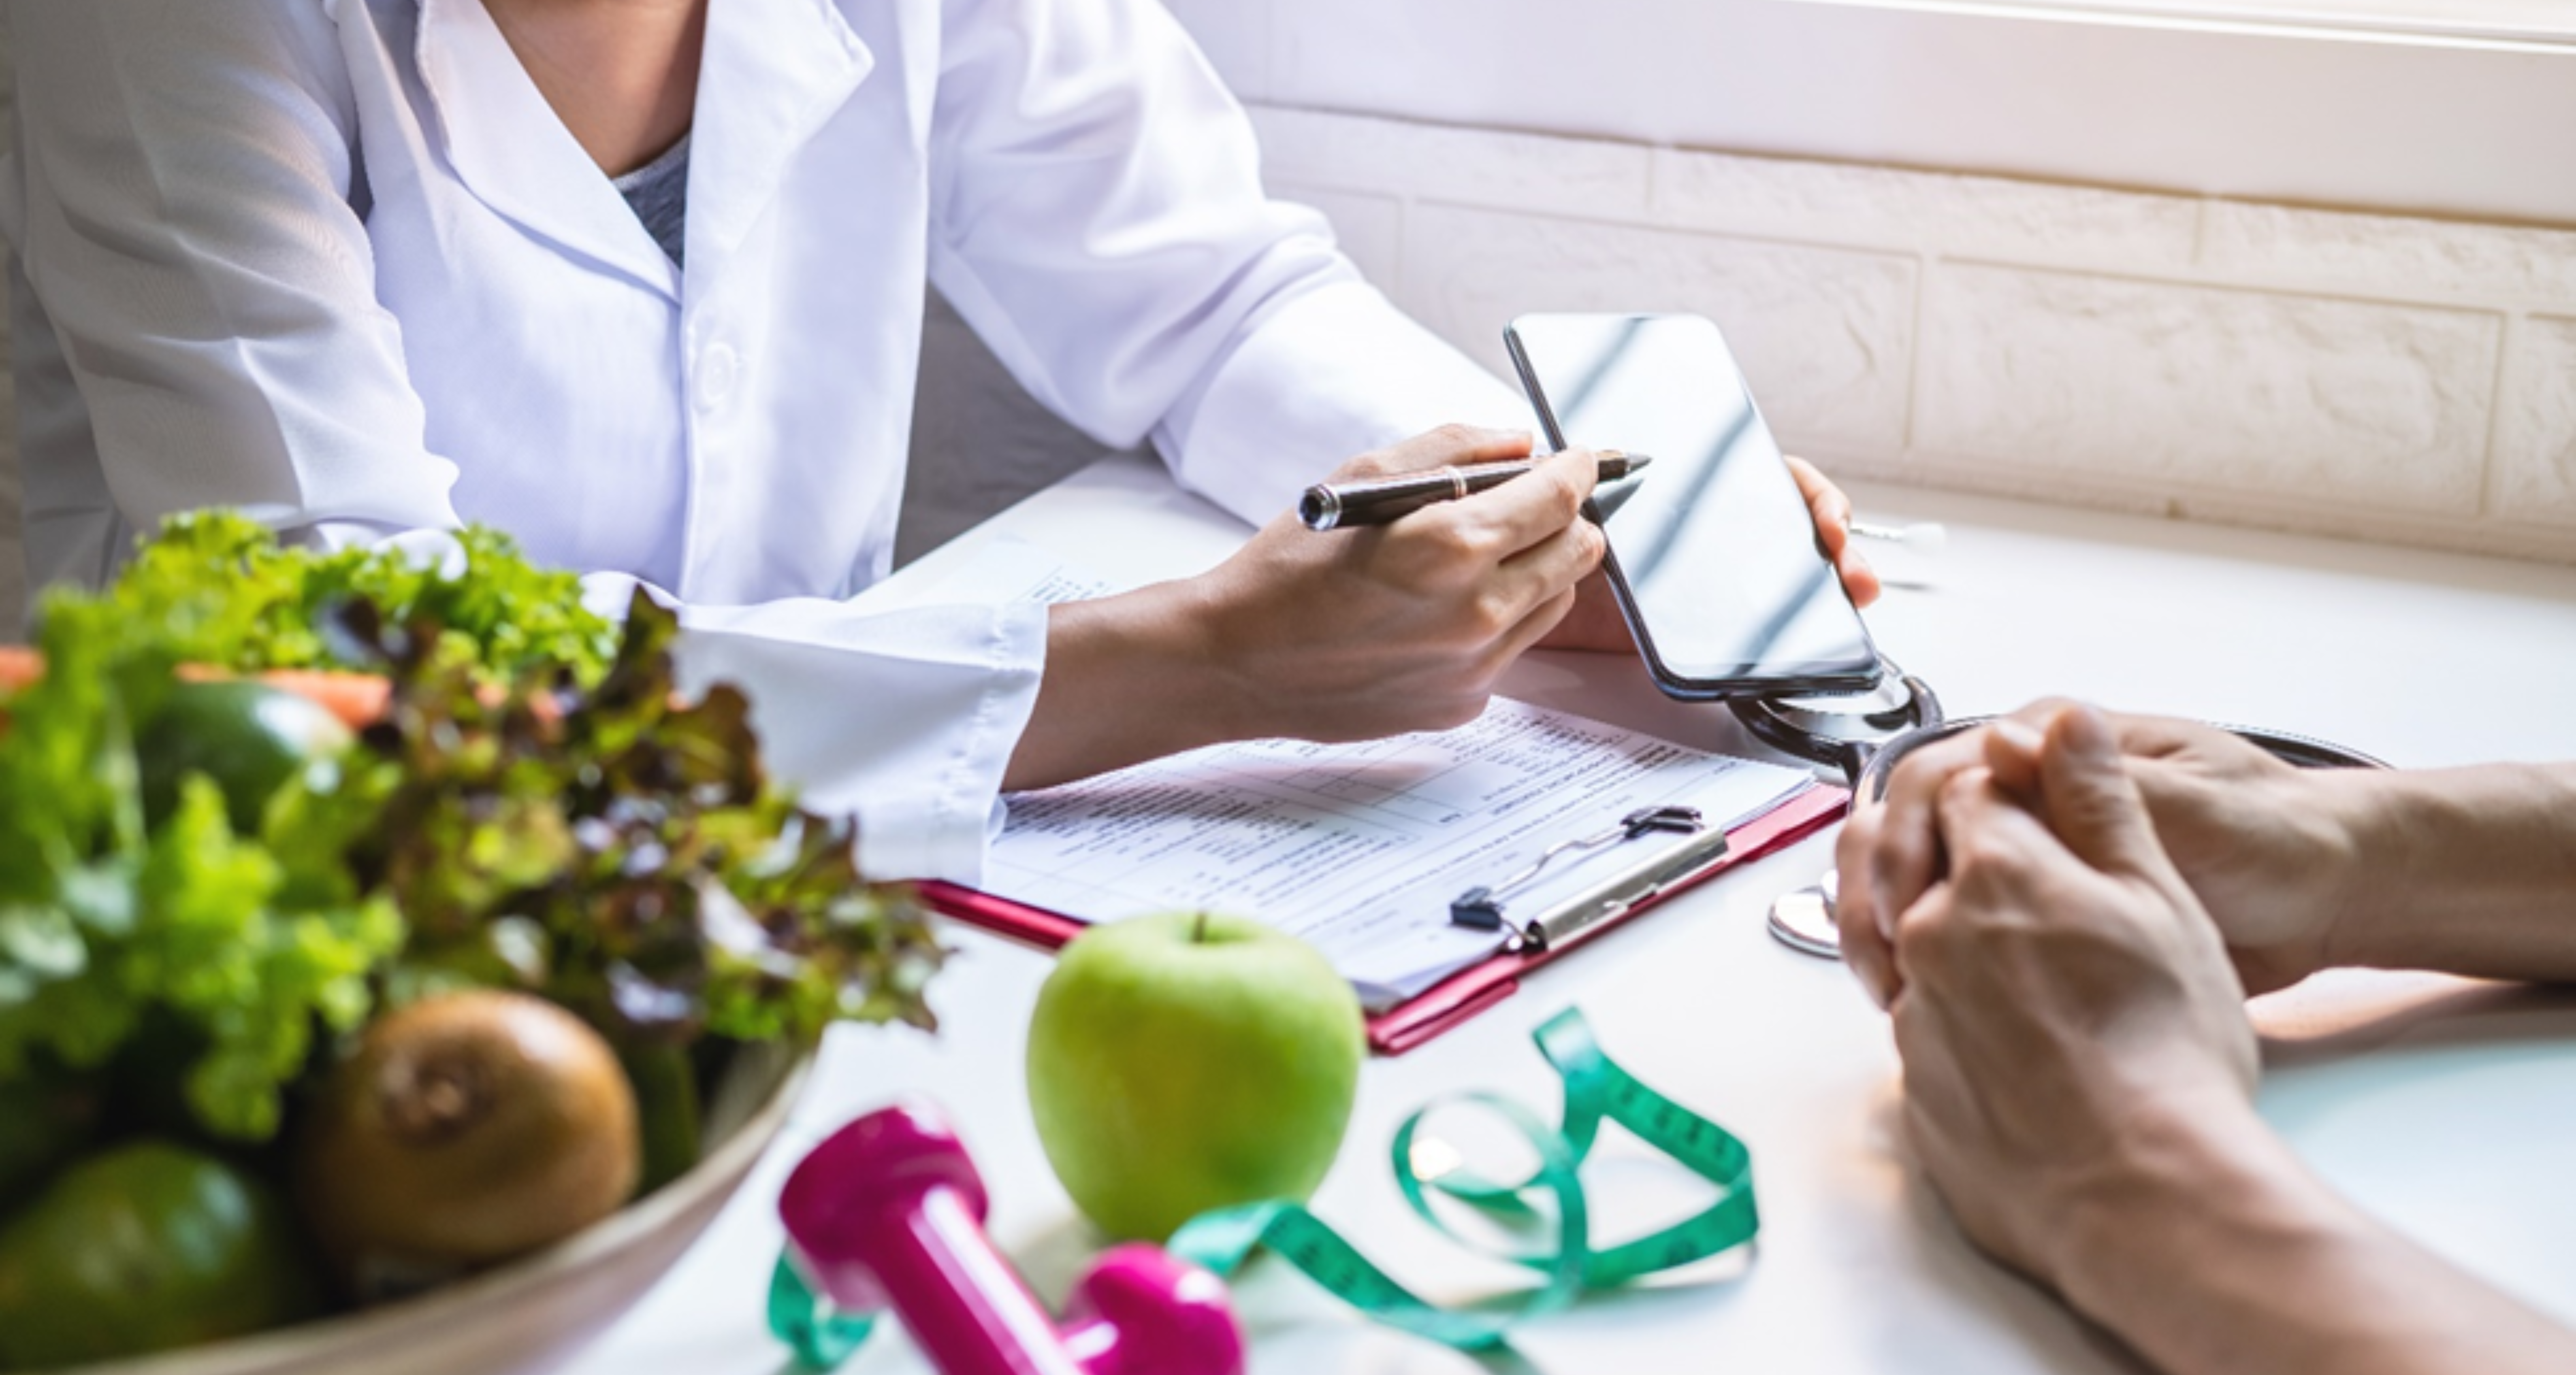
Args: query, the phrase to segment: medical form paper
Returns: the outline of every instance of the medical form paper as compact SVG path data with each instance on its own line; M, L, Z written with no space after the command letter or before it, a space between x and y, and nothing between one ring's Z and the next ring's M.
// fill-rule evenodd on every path
M1504 880L1558 841L1598 834L1641 807L1685 804L1728 830L1779 807L1814 785L1805 772L1700 751L1573 715L1499 698L1466 727L1348 746L1272 740L1211 747L1069 785L1009 797L1007 823L989 855L982 888L993 895L1096 923L1168 910L1219 909L1263 920L1314 943L1356 987L1370 1011L1382 1011L1501 949L1506 935L1452 925L1448 904L1467 888ZM1657 833L1552 862L1540 882L1514 892L1509 910L1535 913L1685 838Z
M1168 910L1219 909L1260 919L1313 942L1356 987L1370 1013L1382 1012L1501 950L1508 934L1452 925L1448 904L1468 888L1505 880L1558 841L1599 834L1639 807L1686 804L1729 831L1794 800L1815 785L1804 772L1697 750L1573 715L1497 698L1475 723L1352 746L1273 740L1211 747L1058 788L1008 797L1006 825L989 852L981 887L987 894L1093 924ZM1027 541L1005 538L916 594L924 600L1058 602L1120 591L1117 584ZM1537 913L1687 838L1660 833L1559 859L1507 901L1510 914Z

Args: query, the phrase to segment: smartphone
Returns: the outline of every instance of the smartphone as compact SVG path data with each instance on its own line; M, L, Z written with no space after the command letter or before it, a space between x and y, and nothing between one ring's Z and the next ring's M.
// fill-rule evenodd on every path
M1716 325L1701 316L1675 314L1537 314L1518 317L1505 332L1506 345L1551 447L1580 444L1648 455L1652 462L1637 475L1599 486L1585 511L1607 535L1605 571L1654 680L1668 695L1688 700L1866 689L1877 681L1880 659L1860 616L1817 542L1811 514Z

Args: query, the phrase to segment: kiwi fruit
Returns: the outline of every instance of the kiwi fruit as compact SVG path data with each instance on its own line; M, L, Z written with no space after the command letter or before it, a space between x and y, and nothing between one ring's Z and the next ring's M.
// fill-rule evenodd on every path
M595 1030L556 1004L516 992L470 991L431 996L379 1017L332 1073L301 1127L295 1176L301 1209L321 1251L352 1296L363 1301L403 1294L556 1241L614 1212L633 1194L641 1170L636 1098L614 1052Z

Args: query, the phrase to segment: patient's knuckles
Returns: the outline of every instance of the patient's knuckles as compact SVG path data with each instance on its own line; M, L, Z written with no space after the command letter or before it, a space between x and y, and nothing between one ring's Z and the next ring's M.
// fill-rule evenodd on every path
M1921 902L1905 912L1895 926L1891 946L1899 967L1907 972L1911 981L1923 987L1938 987L1944 982L1939 976L1948 966L1949 958L1961 939L1961 924L1949 903Z
M1885 799L1892 804L1929 796L1937 790L1950 771L1942 745L1938 744L1914 751L1900 760L1889 774L1885 792Z
M1980 766L1964 764L1940 775L1932 786L1936 803L1944 816L1967 816L1981 810L1990 781L1991 775Z
M2047 911L2058 894L2047 891L2042 867L2029 852L1990 837L1978 837L1950 851L1950 871L1946 877L1961 904L1998 916Z
M2062 713L2081 704L2076 699L2060 695L2050 695L2035 699L2010 714L2012 718L2035 727L2042 727Z
M1989 958L1996 925L1994 910L1972 902L1954 887L1947 892L1917 903L1904 913L1895 928L1893 950L1900 968L1906 971L1909 981L1931 991L1937 1000L1945 1000L1991 981Z
M1963 767L1940 780L1932 802L1945 846L1949 849L1954 872L1971 851L1997 859L2012 841L1998 809L2014 806L1997 798L1991 774L1982 767Z
M1890 800L1913 804L1929 803L1964 770L1974 767L1983 759L1983 743L1976 732L1969 732L1919 749L1900 762L1890 778L1888 796Z
M1836 843L1836 867L1846 874L1865 873L1870 859L1878 847L1879 834L1883 823L1883 808L1861 804L1851 809Z
M1999 1011L1989 1001L2000 990L2026 990L2046 980L2035 980L2031 971L2047 965L2046 940L2036 938L2039 925L2026 919L2026 909L2017 903L1997 902L1953 886L1948 901L1921 905L1897 927L1900 958L1913 977L1943 1001L1957 1003L1974 1018L1990 1018Z
M2014 836L1994 827L1978 827L1952 838L1946 850L1948 862L1947 880L1965 903L1994 908L2031 906L2041 886L2043 863Z
M1940 876L1936 871L1938 857L1926 833L1917 828L1890 826L1871 844L1863 862L1875 900L1893 912L1899 912Z
M1881 899L1900 906L1914 898L1939 877L1940 856L1935 837L1925 825L1917 824L1917 819L1890 813L1883 817L1875 834L1867 838L1862 863Z

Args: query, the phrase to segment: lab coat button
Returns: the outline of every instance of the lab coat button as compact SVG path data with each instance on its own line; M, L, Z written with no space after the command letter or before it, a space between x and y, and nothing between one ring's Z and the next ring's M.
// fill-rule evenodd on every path
M728 345L719 343L705 350L700 358L695 377L696 399L701 410L710 411L720 408L731 398L738 379L739 366L737 353Z

